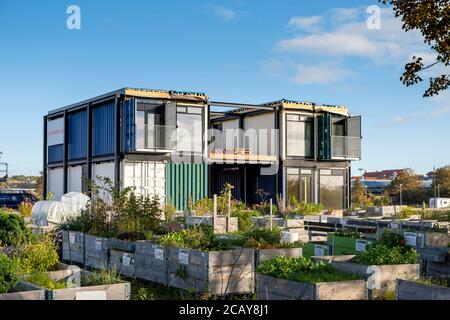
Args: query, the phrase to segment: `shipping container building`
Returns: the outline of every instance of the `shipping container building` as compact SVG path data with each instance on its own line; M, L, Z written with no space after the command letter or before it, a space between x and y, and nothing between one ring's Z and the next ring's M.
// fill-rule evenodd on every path
M283 100L259 105L219 102L212 102L205 93L125 88L50 112L44 118L44 188L46 195L51 192L57 200L66 192L88 192L88 179L100 184L104 176L122 187L134 187L137 193L148 195L158 195L162 202L172 203L178 210L186 210L189 204L208 196L219 193L226 183L233 185L233 197L249 204L258 203L281 196L286 202L292 200L321 203L327 208L340 209L349 207L350 187L350 164L352 160L359 160L361 156L361 117L350 117L346 107L327 106Z

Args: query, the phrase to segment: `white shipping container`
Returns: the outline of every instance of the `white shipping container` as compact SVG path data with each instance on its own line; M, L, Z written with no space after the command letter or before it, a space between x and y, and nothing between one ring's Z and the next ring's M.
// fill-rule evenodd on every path
M82 166L75 166L73 167L69 167L68 170L68 192L77 192L82 193Z
M60 200L64 193L64 173L63 168L59 168L55 169L48 169L47 184L47 192L49 193L53 193L55 202L56 201L60 201Z
M151 196L158 195L163 203L165 201L166 187L166 168L165 163L161 162L147 161L141 162L123 162L123 177L124 187L134 187L136 193L146 196Z

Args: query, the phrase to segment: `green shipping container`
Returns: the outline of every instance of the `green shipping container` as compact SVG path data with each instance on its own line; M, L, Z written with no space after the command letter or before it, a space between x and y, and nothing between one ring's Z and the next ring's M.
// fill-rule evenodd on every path
M169 163L166 167L166 175L167 179L166 192L167 202L175 206L178 210L183 211L188 209L189 200L191 199L193 203L208 196L208 165L204 164L179 164Z

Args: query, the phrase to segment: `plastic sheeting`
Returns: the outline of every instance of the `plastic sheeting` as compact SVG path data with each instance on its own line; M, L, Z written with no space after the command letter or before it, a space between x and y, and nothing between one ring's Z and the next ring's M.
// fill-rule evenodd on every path
M70 218L75 217L81 213L88 205L90 198L83 194L72 192L62 196L61 201L41 201L36 203L33 207L32 212L31 223L37 226L48 226L49 223L56 224L60 224L66 222Z

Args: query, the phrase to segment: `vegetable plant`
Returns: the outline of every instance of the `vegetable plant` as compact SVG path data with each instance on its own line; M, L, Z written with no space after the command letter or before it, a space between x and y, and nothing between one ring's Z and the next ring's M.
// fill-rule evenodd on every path
M108 270L95 271L88 274L83 274L82 282L83 286L95 286L108 285L115 284L123 282L119 274L116 270L112 269L106 269Z
M24 219L18 215L11 213L0 211L0 246L16 246L25 243L30 240L32 236L32 232L26 227Z
M17 272L17 268L15 262L4 254L0 254L0 294L4 294L9 292L19 281L19 276Z
M44 272L38 272L26 277L26 281L45 288L51 290L63 289L67 288L67 284L64 280L58 281L51 280L48 274Z
M257 269L257 272L262 274L268 276L290 280L301 282L312 283L331 282L340 281L357 280L361 278L358 275L337 271L332 265L321 262L317 262L311 259L305 257L295 258L280 256L261 264Z

